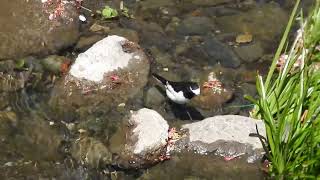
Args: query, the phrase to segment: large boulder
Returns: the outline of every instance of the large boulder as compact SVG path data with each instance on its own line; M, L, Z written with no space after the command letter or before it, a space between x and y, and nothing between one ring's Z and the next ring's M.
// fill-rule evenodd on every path
M144 108L134 112L133 111L127 122L130 125L123 129L127 129L124 131L118 131L112 138L110 145L113 152L119 154L117 162L122 168L142 168L150 166L164 159L160 159L165 156L166 152L167 143L169 126L167 122L163 118L160 114L153 110ZM124 143L119 145L119 141L120 143L119 137L125 137L122 141Z
M0 41L2 42L0 46L0 60L5 59L14 59L32 54L45 55L45 54L54 53L75 43L79 35L78 28L78 14L75 6L70 3L66 3L55 1L51 4L37 0L22 1L20 0L5 0L1 2L0 10L1 14L0 19L0 23L2 26L0 30ZM54 11L59 8L59 14L55 19Z
M107 112L121 103L125 103L128 99L136 95L146 83L149 71L149 61L140 46L122 37L116 36L108 36L95 44L85 52L80 54L65 77L55 85L52 96L49 103L55 111L55 115L63 118L74 112L80 116L80 120L86 119L87 115L96 112ZM72 117L73 119L64 119L67 121L73 120L76 117Z
M249 157L248 161L252 161L252 158L256 158L261 157L261 153L263 152L263 147L259 139L260 138L248 136L251 133L257 133L256 128L256 124L259 130L259 134L265 137L266 134L264 124L261 120L258 120L247 117L235 115L225 115L223 116L218 116L207 118L201 121L189 124L182 125L182 128L188 132L186 137L181 139L180 142L177 142L177 149L181 148L188 147L189 150L195 151L199 153L207 153L214 152L218 155L229 157L237 157L241 155L248 155Z

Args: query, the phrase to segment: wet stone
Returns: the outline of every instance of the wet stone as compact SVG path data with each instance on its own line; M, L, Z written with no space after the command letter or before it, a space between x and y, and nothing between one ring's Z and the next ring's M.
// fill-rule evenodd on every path
M255 42L247 45L241 45L238 47L234 48L234 49L236 53L244 62L251 63L255 61L256 61L263 56L264 51L259 42Z
M143 10L152 9L156 9L162 7L173 6L175 5L174 1L170 0L146 0L141 2L141 6Z
M80 137L79 141L75 141L72 147L71 152L72 156L80 163L83 163L87 165L92 168L99 168L104 167L111 164L112 162L112 155L104 144L98 140L90 137Z
M194 5L207 6L216 6L216 5L228 3L233 2L238 2L235 0L192 0L192 2Z
M115 108L119 104L125 102L130 98L135 96L146 83L149 71L149 60L140 47L136 44L122 37L113 35L107 37L102 40L97 42L93 46L83 53L79 54L75 62L71 67L69 72L60 81L56 83L53 91L53 95L49 102L50 105L55 111L54 117L60 118L71 112L79 114L79 120L86 120L88 115L101 112L105 113Z
M79 51L83 51L87 49L95 43L100 40L104 38L104 36L100 35L92 35L90 36L81 36L77 43L75 47L75 50Z
M142 44L145 48L149 48L153 46L157 47L157 48L165 50L169 50L171 47L172 46L171 43L172 39L168 38L161 26L155 23L145 23L141 25L143 25L143 28L139 34L140 34L140 36Z
M15 63L13 60L3 60L5 61L0 61L0 72L8 72L12 71L15 67L16 64Z
M208 37L204 42L203 47L205 51L209 56L210 57L209 62L210 65L214 65L219 62L222 66L226 67L235 68L240 66L240 60L232 50L231 48L230 48L226 45L220 42L216 39L211 37Z
M154 47L153 47L149 50L151 50L152 55L154 58L156 62L165 67L173 67L175 64L172 57L169 53L165 53L161 52L158 48Z
M210 33L214 28L213 22L210 18L206 17L196 17L190 16L183 20L181 23L177 28L177 33L183 35L204 35Z
M0 60L12 58L13 59L17 59L31 54L44 55L57 52L62 49L70 46L75 43L79 35L78 28L77 14L76 7L70 4L65 4L62 16L53 20L49 20L49 13L45 13L46 9L51 12L58 4L54 3L47 8L43 6L44 4L37 0L22 1L18 0L10 0L12 1L7 1L1 5L0 10L3 13L0 17L0 24L4 25L0 31L0 41L2 42L0 46Z
M71 62L72 61L63 56L54 55L50 55L41 60L41 63L46 71L54 74L58 74L62 73L63 69L62 68L63 64L68 64L68 66ZM67 68L66 70L68 70Z
M122 28L113 28L110 32L109 34L112 35L116 35L124 37L129 40L136 43L139 43L139 37L138 33L134 30Z
M6 73L0 72L0 92L13 92L24 88L30 76L30 72L25 72L14 72Z
M229 8L222 6L219 6L215 7L210 7L204 8L203 12L205 12L203 13L210 17L216 17L227 16L234 15L238 13L239 13L239 11L235 9L231 8Z
M149 108L160 106L165 100L165 98L163 94L155 87L151 87L153 88L148 89L145 96L144 101L145 106Z
M200 180L218 179L221 180L230 179L245 180L251 179L254 180L260 180L265 179L263 172L259 168L259 163L252 164L248 164L243 158L235 159L231 161L226 162L220 157L215 156L211 154L205 155L198 154L191 152L175 153L170 160L164 163L158 165L149 169L144 173L140 179L167 179Z

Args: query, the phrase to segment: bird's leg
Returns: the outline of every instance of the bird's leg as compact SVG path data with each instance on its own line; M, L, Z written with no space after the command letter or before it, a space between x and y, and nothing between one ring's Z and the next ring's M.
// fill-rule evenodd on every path
M191 121L193 120L188 110L186 110L187 113Z
M187 105L185 103L184 107L188 116L189 116L190 120L193 120L187 108Z

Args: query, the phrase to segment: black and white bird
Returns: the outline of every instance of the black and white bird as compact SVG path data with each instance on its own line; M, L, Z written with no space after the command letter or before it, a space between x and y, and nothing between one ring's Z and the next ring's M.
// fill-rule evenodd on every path
M157 79L159 81L164 85L166 90L166 94L170 100L178 104L185 104L191 100L194 97L198 95L200 95L200 88L198 84L194 82L175 82L167 80L159 75L152 73L153 77Z

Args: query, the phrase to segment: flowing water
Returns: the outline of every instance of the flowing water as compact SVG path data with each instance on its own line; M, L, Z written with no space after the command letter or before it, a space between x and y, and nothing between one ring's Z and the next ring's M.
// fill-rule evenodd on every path
M245 157L227 162L222 158L213 154L201 155L189 152L176 154L169 160L147 169L125 171L112 166L104 166L88 167L76 161L72 155L71 145L78 137L77 129L86 129L91 137L94 137L111 146L110 138L120 125L126 110L132 110L136 110L146 106L157 109L171 125L176 127L191 121L180 108L165 100L158 103L152 99L156 96L161 99L158 94L150 90L157 84L150 78L148 85L126 103L125 110L109 109L101 109L92 114L83 114L80 107L77 113L67 113L64 121L57 119L55 109L48 106L48 102L53 95L52 91L54 84L61 76L45 70L34 57L29 57L24 60L26 69L20 69L16 67L17 63L9 60L0 62L0 179L262 179L266 178L260 162L248 164ZM183 0L179 1L163 0L147 0L141 1L127 0L123 2L135 17L134 19L122 18L109 21L102 21L98 18L91 18L87 12L83 11L88 17L89 23L81 25L83 38L93 35L86 29L96 22L111 29L109 34L119 34L137 41L151 57L151 71L161 74L172 80L193 80L198 81L212 72L218 75L220 81L233 92L232 98L224 98L222 103L216 102L216 106L210 109L189 109L194 120L200 120L204 118L220 114L234 114L247 115L251 107L249 102L242 98L244 94L256 95L255 86L255 72L265 74L287 22L292 3L284 0L279 0L275 2L266 0L241 0L235 1L221 0L222 3L211 3L219 1ZM20 16L24 24L28 18L42 17L41 15L25 14L19 11L19 3L13 7L11 1L2 1L0 9L0 25L9 29L18 28L23 31L24 27L10 27L13 20L18 21ZM84 0L84 6L94 10L103 8L106 3L118 7L119 1L106 2L101 0L92 1ZM84 51L86 47L70 48L58 53L73 60L78 53ZM12 14L5 13L8 8L19 16L12 19ZM227 57L225 61L217 61L214 55L221 57ZM239 35L244 35L244 42L236 42ZM85 118L86 122L77 122L78 118ZM30 48L31 55L38 51ZM0 35L5 34L7 29L3 29ZM40 60L42 55L35 55ZM38 22L30 19L30 23ZM18 37L13 41L20 41ZM2 46L7 44L1 42Z

